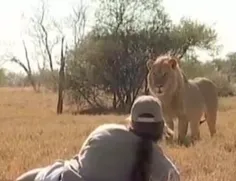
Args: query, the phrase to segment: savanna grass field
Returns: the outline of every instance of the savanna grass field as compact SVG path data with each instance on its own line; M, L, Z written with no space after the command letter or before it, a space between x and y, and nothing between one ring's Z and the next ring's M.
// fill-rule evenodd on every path
M73 115L66 113L60 116L56 115L56 109L57 95L50 93L36 93L27 88L0 88L1 99L0 106L0 181L13 180L22 173L32 168L45 166L53 162L57 159L68 159L75 155L79 150L82 143L91 130L100 124L104 123L115 122L125 124L125 119L127 115L120 116L112 115L100 115L96 116L82 115ZM220 103L217 124L217 134L214 138L210 138L208 129L206 123L201 125L201 140L194 146L188 147L182 147L175 145L166 145L164 141L161 144L166 153L174 162L180 171L182 180L191 181L236 181L236 97L229 98L219 98Z

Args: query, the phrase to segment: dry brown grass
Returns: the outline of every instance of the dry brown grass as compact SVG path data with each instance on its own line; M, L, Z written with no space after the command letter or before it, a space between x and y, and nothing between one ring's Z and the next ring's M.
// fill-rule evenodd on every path
M55 115L56 96L48 93L43 94L35 93L29 90L19 89L2 88L0 92L1 97L0 112L0 180L14 179L20 174L29 169L36 167L44 166L51 163L56 159L60 158L67 159L77 153L83 141L90 131L98 125L102 123L115 121L116 122L123 122L125 116L115 116L111 115L105 116L74 116L66 114L59 116ZM219 100L221 101L217 126L218 133L215 138L211 139L207 128L206 124L202 124L201 132L202 140L193 147L188 148L175 146L168 146L163 143L163 147L166 152L176 164L180 171L183 180L190 181L235 181L236 177L236 126L235 122L236 114L236 98L227 98Z

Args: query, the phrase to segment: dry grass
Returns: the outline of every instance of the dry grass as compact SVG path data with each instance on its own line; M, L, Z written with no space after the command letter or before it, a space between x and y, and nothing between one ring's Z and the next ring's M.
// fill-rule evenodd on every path
M115 121L116 122L123 122L125 116L115 116L111 115L105 116L74 116L66 114L58 117L55 113L56 98L54 94L44 93L38 94L28 90L18 89L2 88L0 91L1 96L0 113L0 180L5 180L14 179L20 174L27 170L35 167L44 166L51 163L56 159L60 158L67 159L77 153L83 141L90 131L98 125L102 123ZM188 148L175 146L167 146L163 143L163 147L166 152L176 164L181 173L183 180L190 181L234 181L236 178L236 131L236 126L235 122L236 114L236 98L226 98L220 100L219 116L217 124L218 132L215 138L210 138L206 124L202 124L201 132L202 140L193 147Z

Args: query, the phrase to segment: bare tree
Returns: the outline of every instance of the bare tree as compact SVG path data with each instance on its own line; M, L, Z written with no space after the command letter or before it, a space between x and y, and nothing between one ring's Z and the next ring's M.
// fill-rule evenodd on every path
M72 19L73 35L74 48L77 49L80 43L81 43L85 36L85 30L87 23L86 14L88 7L84 5L83 4L82 0L81 3L76 7L78 8L73 8L73 14L71 16Z
M50 17L48 15L48 8L46 3L45 0L41 0L41 5L33 17L30 18L30 21L33 28L30 33L31 38L32 37L36 50L38 54L37 61L38 68L41 74L44 70L45 70L47 65L48 65L51 72L53 88L55 91L57 87L57 78L55 72L56 71L55 66L54 54L53 53L55 46L59 45L61 34L59 33L54 33L59 29L57 29L55 21ZM41 57L41 61L39 61L39 57Z
M28 51L24 40L22 40L25 56L27 64L26 66L20 59L19 59L15 57L12 57L10 60L10 61L15 63L17 64L24 69L25 73L26 73L29 80L33 88L37 93L40 90L37 87L36 82L33 76L31 67L30 60L28 55Z

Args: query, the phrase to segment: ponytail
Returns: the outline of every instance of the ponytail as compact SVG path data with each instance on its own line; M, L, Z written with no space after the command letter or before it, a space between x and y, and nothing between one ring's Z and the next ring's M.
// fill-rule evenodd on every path
M137 146L136 157L132 172L131 171L131 176L130 181L149 181L150 179L152 163L153 147L153 143L158 141L162 138L164 126L164 121L148 123L142 122L137 122L131 121L130 125L129 130L139 137L139 141ZM139 117L149 118L153 118L154 116L153 115L148 113L144 113L144 114L139 115Z
M138 143L138 147L136 155L136 161L134 165L134 167L131 174L131 181L149 181L150 179L151 166L152 158L153 145L153 141L149 139L141 138L140 142Z

